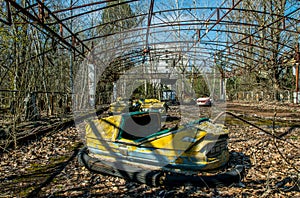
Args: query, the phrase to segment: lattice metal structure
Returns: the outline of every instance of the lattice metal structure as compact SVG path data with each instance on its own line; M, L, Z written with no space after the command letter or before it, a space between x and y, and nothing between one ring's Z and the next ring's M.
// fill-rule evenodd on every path
M298 82L299 64L299 24L300 6L299 1L293 0L280 1L218 0L213 1L159 0L117 0L103 1L73 0L55 4L55 2L42 0L20 1L6 0L2 2L3 12L0 21L4 26L10 26L17 22L12 19L16 16L20 18L17 23L29 24L50 37L63 48L72 51L72 60L80 60L87 59L97 65L105 65L98 72L105 74L102 81L115 81L127 71L138 65L144 68L152 74L152 79L161 79L172 78L172 71L165 68L175 68L176 72L190 79L198 78L203 73L212 73L217 70L222 79L246 75L255 72L264 78L274 70L281 70L273 75L283 75L282 71L292 67L296 67L296 82ZM43 55L57 49L53 48L37 56ZM296 83L295 91L299 91L298 83ZM131 74L135 79L138 75Z

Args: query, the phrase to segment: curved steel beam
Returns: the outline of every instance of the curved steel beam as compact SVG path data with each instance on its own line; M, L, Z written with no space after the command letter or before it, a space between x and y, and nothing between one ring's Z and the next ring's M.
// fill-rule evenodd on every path
M77 52L82 56L84 57L85 55L74 46L63 38L53 30L42 22L40 19L34 16L29 12L26 10L20 5L14 1L12 0L6 0L10 2L11 6L12 6L30 19L35 22L44 29L61 42L70 48Z

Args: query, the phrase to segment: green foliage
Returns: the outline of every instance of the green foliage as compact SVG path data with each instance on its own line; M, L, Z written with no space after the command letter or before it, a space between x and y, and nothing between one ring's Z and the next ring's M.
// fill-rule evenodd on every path
M195 91L195 93L197 97L205 96L209 96L211 94L209 88L205 79L202 75L198 77L199 78L194 79L193 83L193 87Z
M102 22L103 26L99 29L99 32L103 34L111 34L122 31L123 30L129 29L135 26L137 22L135 18L130 18L134 16L134 14L129 4L128 3L124 3L123 4L124 0L120 0L116 2L114 1L106 3L109 8L108 8L103 11L102 18ZM114 4L119 4L121 5L114 6Z
M282 71L279 77L277 78L279 78L280 88L284 90L294 90L295 84L295 76L293 75L292 68L290 65L289 67L285 67Z
M226 85L226 89L227 95L229 99L229 100L233 100L235 95L237 94L238 90L238 88L237 88L239 85L239 78L237 77L234 77L227 79Z
M256 27L230 27L231 31L239 32L242 34L234 34L230 35L230 41L236 42L235 41L243 39L243 34L248 35L254 32L259 32L251 38L251 43L254 45L245 45L237 46L243 50L238 51L235 58L233 59L238 60L232 64L226 64L233 69L241 71L240 74L243 75L243 84L248 83L248 87L243 85L239 88L245 88L240 91L257 90L263 90L270 93L279 91L285 89L293 90L294 81L290 70L291 66L283 64L282 62L287 54L295 53L286 46L294 47L298 41L298 35L294 35L289 33L282 28L283 24L281 19L285 12L290 7L290 3L296 3L292 0L264 1L266 0L244 0L239 6L244 9L255 10L270 14L261 14L257 12L246 12L234 13L231 17L236 21L251 24L258 24L259 26L264 27L261 31ZM229 90L233 92L231 85L228 85Z
M155 84L148 82L147 81L145 86L145 84L141 85L133 91L133 96L136 98L157 98L157 89L155 85Z

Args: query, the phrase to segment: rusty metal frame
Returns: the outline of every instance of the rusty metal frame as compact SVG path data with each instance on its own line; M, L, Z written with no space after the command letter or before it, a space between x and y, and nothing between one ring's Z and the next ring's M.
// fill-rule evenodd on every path
M148 53L149 43L149 37L150 29L152 18L154 6L154 0L151 0L150 5L148 17L147 28L145 43L145 51L146 49Z
M234 44L240 43L255 47L263 48L263 47L258 46L253 44L252 45L250 40L249 43L244 42L244 40L241 41ZM86 39L85 41L93 40L95 39L102 38L104 37L114 35L112 34L108 35L104 35L92 38ZM298 33L297 31L289 30L285 24L281 30L289 32ZM249 37L249 40L254 37L258 37L254 32L251 36L244 34L245 35L244 39L245 38ZM288 48L293 49L293 47L277 42L280 45L284 46ZM152 24L151 28L162 27L164 26L158 26L157 25L157 24ZM289 19L294 20L294 19L288 16L288 15L283 17L284 21L285 19ZM245 25L251 26L255 26L257 27L259 25L253 24L242 24ZM215 21L209 20L211 24L215 24L217 22ZM266 38L262 38L268 41L272 41L273 40ZM224 19L223 21L219 20L218 23L222 24L222 22L224 23ZM246 9L235 9L240 11L243 10L243 11ZM212 29L214 28L210 28L210 31L217 31ZM237 34L242 34L244 33L234 32ZM217 30L223 32L223 33L227 31L219 30ZM264 48L264 49L265 50L269 50L268 48ZM157 13L152 13L152 15L155 15ZM230 21L226 22L225 23L230 23ZM233 48L233 45L231 45L231 48ZM231 33L234 33L232 30ZM169 26L167 25L169 24L165 25L165 26ZM233 9L230 10L234 10L234 7ZM239 23L234 22L237 24ZM227 46L225 49L228 48ZM162 11L157 12L158 13ZM174 24L173 24L174 26L176 25ZM229 31L226 32L229 33ZM204 35L201 36L204 37ZM261 13L263 12L258 12ZM113 33L116 34L118 33ZM190 23L189 25L191 25ZM275 27L274 29L276 29ZM84 31L83 29L82 31ZM181 25L182 27L182 24Z
M58 21L60 25L61 24L63 28L67 30L70 34L72 38L72 46L73 50L78 52L77 48L75 48L74 44L74 40L78 41L82 46L82 50L80 54L81 55L85 56L84 55L85 50L90 51L90 48L84 44L81 40L82 39L79 39L76 33L72 33L74 32L63 23L60 20L56 15L52 13L50 9L48 7L44 6L44 3L39 0L37 0L38 3L43 5L43 6L48 13L57 21ZM59 39L65 39L61 37L63 35L61 35Z
M246 63L238 59L234 58L228 57L228 59L234 61L231 63L234 67L238 68L242 68L245 66L251 67L251 65L249 65ZM142 50L144 46L143 43L139 42L135 43L132 43L139 48L140 48L140 53L135 53L135 55L131 55L130 58L141 57L143 56L143 50ZM178 55L182 53L184 51L177 51L179 50L174 47L170 47L172 48L167 48L169 49L168 54L176 54ZM257 64L263 64L263 62L258 60L247 57L245 57L239 54L234 54L239 57L248 59L255 62ZM207 56L203 57L199 59L196 56L197 61L203 61L203 58L209 58L211 54L212 53L207 53ZM115 57L111 57L113 58L122 57L122 54L115 54ZM110 48L112 49L106 49L106 52L113 52L114 50L114 48ZM144 62L140 61L138 61L133 63L137 64L141 64ZM152 59L155 59L155 54L153 53L151 53ZM170 41L169 43L166 42L161 44L170 44ZM197 48L197 50L200 50L205 48ZM194 56L192 55L187 54L188 57ZM123 57L126 61L126 56L123 55ZM127 47L125 44L124 48L126 49ZM241 51L244 49L240 49ZM179 67L177 66L175 65L175 67ZM96 55L97 57L97 54L93 54ZM193 42L190 43L193 44ZM174 41L173 44L175 43ZM160 49L155 49L158 50ZM162 55L164 54L163 52ZM206 53L201 53L204 54Z
M268 28L291 33L296 34L300 33L298 29L294 30L293 26L298 25L300 20L291 16L300 10L300 8L294 10L282 16L276 14L258 10L250 10L237 7L243 0L233 0L230 7L224 7L225 0L219 7L204 7L184 8L157 10L154 9L154 0L150 0L148 13L144 13L130 17L125 17L121 19L115 20L115 22L119 21L148 16L147 27L139 27L131 30L127 30L122 32L102 35L81 39L77 36L80 34L90 30L108 25L110 23L96 25L76 32L73 31L64 24L64 22L81 16L127 3L137 2L139 0L126 0L121 2L116 0L111 0L117 3L108 6L104 0L70 7L58 10L51 10L40 0L36 0L37 3L24 7L12 0L5 0L8 12L6 20L0 18L0 22L10 26L12 22L12 15L24 15L23 20L36 27L46 34L50 35L67 48L71 49L76 53L75 57L85 57L87 52L91 51L92 46L88 46L88 41L94 41L122 33L128 33L136 31L145 31L145 41L144 46L147 50L150 46L149 41L149 35L151 29L153 34L158 33L160 28L169 27L171 26L176 29L168 31L176 31L178 26L183 31L189 30L194 31L194 35L188 40L181 40L182 43L194 43L190 49L208 50L212 59L216 54L222 53L229 57L228 60L232 62L238 61L242 58L251 60L253 58L243 55L243 51L251 54L255 56L260 55L254 52L248 52L238 45L245 45L255 49L259 48L266 51L270 51L270 49L254 44L253 39L259 41L263 39L269 42L274 41L268 37L261 38L258 33L264 29ZM199 20L196 15L192 20L183 20L178 23L174 22L165 23L163 22L153 22L153 18L159 15L171 13L176 11L187 12L192 12L192 10L214 10L205 20ZM258 24L250 23L243 23L226 19L230 13L235 11L242 12L251 12L279 18L260 28ZM208 37L207 40L202 40L211 32L220 32L224 34L236 34L244 37L234 42L227 41L225 42L220 40L216 41ZM221 28L229 26L239 25L257 28L257 30L249 34L232 30L228 31ZM69 17L63 18L58 17L58 14L72 10L90 7L98 5L101 7L89 10ZM280 52L279 55L284 56L284 52L288 54L295 52L295 47L278 41L275 42L287 49L283 52ZM49 17L55 21L49 22L44 20L46 11ZM59 33L52 30L53 25L59 25L60 29ZM281 21L282 25L280 28L272 27L272 25ZM183 26L198 26L198 28L187 29ZM197 44L202 45L208 44L212 47L204 46L192 47ZM12 14L10 6L14 7L17 10ZM75 41L81 45L81 50L75 45ZM39 9L39 14L35 13L34 9ZM137 47L142 47L141 44L137 44ZM67 32L64 37L63 30ZM215 29L218 25L219 29ZM253 61L260 62L254 59Z
M187 25L194 25L199 24L199 23L203 25L204 24L211 25L215 24L216 20L209 20L209 22L208 22L205 20L191 20L189 21L182 21ZM247 26L259 27L259 25L255 24L238 23L230 21L224 21L224 19L221 23L220 21L219 24L224 25L232 24ZM92 26L94 27L89 27L86 29L81 30L77 32L77 34L97 28L107 25L109 23L103 23L103 24ZM101 35L91 38L84 39L85 42L88 41L94 40L105 37L110 36L118 33L112 33L114 34ZM165 24L161 23L161 25L159 24L152 24L152 27L150 28L161 27L166 27L172 25L176 26L178 24ZM289 28L287 27L283 30L294 33L299 33L299 32L287 29ZM133 17L129 17L127 18L119 19L114 21L116 22L123 20L126 20L131 18ZM141 14L139 15L134 16L136 17L143 17L147 15L145 14ZM164 11L160 11L158 12L153 12L152 15L155 15L162 12ZM242 11L248 11L250 10L241 9L237 9L235 10ZM138 29L133 30L133 31L137 30L141 30L142 28ZM175 10L169 10L165 12L173 11ZM284 17L287 19L289 19L289 17ZM124 32L129 32L125 30ZM189 24L185 23L188 22L189 22ZM206 8L204 9L208 9L210 8ZM261 13L263 12L259 12L257 13ZM228 8L223 8L226 9ZM179 9L182 10L184 9Z
M10 4L12 6L20 12L30 19L44 30L50 34L68 47L75 51L82 56L85 57L85 56L84 52L80 51L74 46L72 42L69 42L64 38L60 35L54 31L48 26L44 24L43 20L40 19L42 18L39 18L30 13L30 12L14 1L12 0L7 0ZM45 6L44 5L41 1L37 0L38 4L42 6L42 8L47 10L50 15L53 16L56 20L60 20ZM71 34L73 36L78 40L79 40L82 45L89 50L90 50L86 45L82 43L79 38L77 38L75 34L73 34L71 30L70 30L64 25L63 25Z
M114 4L115 5L106 6L92 10L85 12L83 12L79 14L64 18L65 19L60 19L61 22L67 21L72 19L75 18L85 15L95 12L110 8L115 7L113 6L118 6L129 3L138 1L140 0L126 0L126 1ZM87 4L88 5L78 6L77 7L81 8L89 6L92 6ZM60 12L60 10L58 11L54 11L52 12L53 14L59 12ZM54 23L49 23L49 25L52 25L56 23ZM68 8L70 9L66 9L68 10L72 10L72 8ZM115 1L117 0L112 0ZM101 3L103 3L102 1Z
M256 34L262 30L267 28L268 27L269 27L275 23L278 22L283 19L288 17L294 13L300 10L300 8L297 9L291 12L284 16L281 16L281 18L274 21L270 23L269 24L262 27L260 28L262 29L260 29L238 41L237 41L231 45L229 46L225 49L220 51L221 52L223 52L229 48L233 47L233 46L238 44L242 42L247 39L248 39ZM299 23L299 20L298 21Z
M212 41L206 40L208 41L203 41L202 39L201 44L207 45L208 44L210 45L221 46L225 48L230 44L235 44L232 42L220 42L217 44ZM243 45L248 45L253 47L262 49L268 51L270 51L270 49L251 43L253 44L251 44L244 42L239 43ZM238 47L233 46L232 49L235 49L236 51L249 53L251 52L245 50L245 49ZM257 56L265 60L269 60L270 61L267 57L263 57L255 52L255 49L251 54L255 55L257 58ZM183 43L188 44L188 43L192 44L195 42L191 41L174 41L173 44L178 43ZM143 43L138 42L136 43L135 44L136 48L142 48L144 47ZM247 34L236 32L230 31L226 31L229 33L242 34L240 35L247 36ZM278 43L280 45L284 46L292 50L294 48L291 48L291 47L279 42L275 42ZM208 50L212 50L213 49L203 47L201 48L196 47L198 51L199 50L202 49ZM242 58L242 55L235 53L234 55ZM163 43L159 43L162 44L169 44L173 42L165 42ZM258 63L262 62L254 59L253 59L252 59L254 61ZM128 46L124 45L123 46L125 51ZM251 59L251 58L247 57L243 57L246 59L252 60ZM107 49L107 51L112 50L113 52L114 48L110 49ZM159 44L157 43L151 43L154 45ZM272 41L273 40L267 39L265 40L270 41ZM231 54L232 56L232 53L226 53L229 55ZM159 31L154 32L157 33L159 33ZM260 37L256 36L254 37L258 37L260 40ZM130 39L132 37L126 37ZM143 35L139 35L142 37L143 37ZM238 60L236 60L239 62L242 62ZM218 31L216 30L211 30L214 31ZM175 31L177 30L173 30L171 31ZM231 59L229 60L233 60L235 59ZM133 35L132 39L134 37Z

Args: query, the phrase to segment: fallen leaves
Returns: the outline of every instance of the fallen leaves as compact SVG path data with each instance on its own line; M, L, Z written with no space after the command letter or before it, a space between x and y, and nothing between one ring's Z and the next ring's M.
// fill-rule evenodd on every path
M9 197L26 197L33 192L37 193L36 196L47 197L157 197L300 197L299 190L288 190L294 188L299 178L300 160L300 129L296 128L290 133L283 137L283 140L276 140L256 129L245 125L231 124L227 126L230 132L230 136L229 147L231 151L231 165L242 163L247 166L247 174L243 181L244 187L225 187L216 189L202 188L192 186L172 187L150 187L143 184L132 183L121 178L107 176L92 173L78 163L76 158L72 158L81 141L80 136L81 133L75 128L71 128L44 136L38 141L32 141L28 145L9 152L1 154L0 169L0 196ZM289 129L289 127L281 127L276 129L279 134L283 133ZM278 182L289 181L279 187ZM293 147L290 143L295 144L298 148ZM287 178L292 178L289 180L284 180Z

